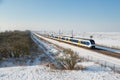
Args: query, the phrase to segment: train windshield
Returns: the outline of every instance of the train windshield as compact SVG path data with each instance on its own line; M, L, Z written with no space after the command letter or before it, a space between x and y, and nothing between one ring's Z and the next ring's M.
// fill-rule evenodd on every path
M94 40L90 40L91 44L95 44L95 41Z

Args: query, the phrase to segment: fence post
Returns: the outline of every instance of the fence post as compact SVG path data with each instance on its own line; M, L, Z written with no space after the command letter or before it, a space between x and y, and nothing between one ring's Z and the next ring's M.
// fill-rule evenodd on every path
M88 62L89 60L89 55L88 57Z
M116 71L115 68L115 64L113 65L114 73Z
M106 69L106 61L104 65L105 67Z

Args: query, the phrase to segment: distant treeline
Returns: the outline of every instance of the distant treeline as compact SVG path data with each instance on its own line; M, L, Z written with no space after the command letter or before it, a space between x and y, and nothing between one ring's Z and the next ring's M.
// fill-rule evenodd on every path
M14 57L18 57L26 55L28 55L30 51L31 47L33 44L33 43L30 37L30 32L28 31L8 31L4 32L1 32L0 35L0 59L5 58Z

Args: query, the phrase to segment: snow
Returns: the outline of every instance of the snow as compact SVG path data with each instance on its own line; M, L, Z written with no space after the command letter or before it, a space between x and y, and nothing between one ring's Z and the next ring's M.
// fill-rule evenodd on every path
M115 65L116 69L120 70L120 66L119 62L120 64L120 59L119 59L105 55L99 53L84 49L79 47L64 43L60 42L50 39L46 38L35 33L33 34L35 34L39 37L44 39L52 43L60 46L64 48L69 48L76 52L81 56L87 58L88 58L96 62L98 62L102 64L104 64L108 66L113 67L114 67Z
M91 64L86 66L88 66L86 70L77 70L79 71L74 70L70 71L71 70L53 70L47 67L41 65L31 66L14 67L4 68L0 68L0 80L118 80L120 79L120 75L110 71L111 70L103 70L105 69L100 66L101 65L92 64L88 63Z
M51 54L50 51L52 47L53 46L48 45L44 42L40 40L35 36L32 34L31 37L33 41L37 44L38 44L38 47L42 49L44 54L47 54L45 55L49 56L50 60L54 65L58 66L57 63L54 58Z
M29 58L25 58L25 62L24 59L20 59L23 60L25 65L17 65L16 62L16 60L12 59L5 60L2 62L0 62L0 65L2 65L0 69L0 80L120 80L120 74L113 72L110 68L104 67L100 65L93 62L87 62L77 63L84 66L85 66L85 70L60 70L50 69L50 67L47 67L43 65L44 62L49 61L48 57L45 58L45 53L41 53L41 54L36 53L36 55L32 58L34 59ZM44 50L44 45L45 47L47 52L54 53L58 53L59 49L58 51L53 45L46 43L42 41L39 41L41 46L39 47L42 47ZM59 43L63 46L64 46L68 47L65 44ZM56 44L58 43L56 41L52 41ZM21 64L21 62L19 59L17 62L19 64L19 60ZM44 58L43 60L41 59Z

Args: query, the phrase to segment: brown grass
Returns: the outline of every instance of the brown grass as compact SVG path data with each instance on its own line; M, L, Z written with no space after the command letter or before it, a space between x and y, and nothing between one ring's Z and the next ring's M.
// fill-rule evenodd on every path
M5 32L1 32L0 35L0 56L1 60L2 58L17 57L15 58L20 57L21 57L25 55L29 55L31 52L36 50L36 46L33 42L30 37L30 33L27 31L7 31Z

